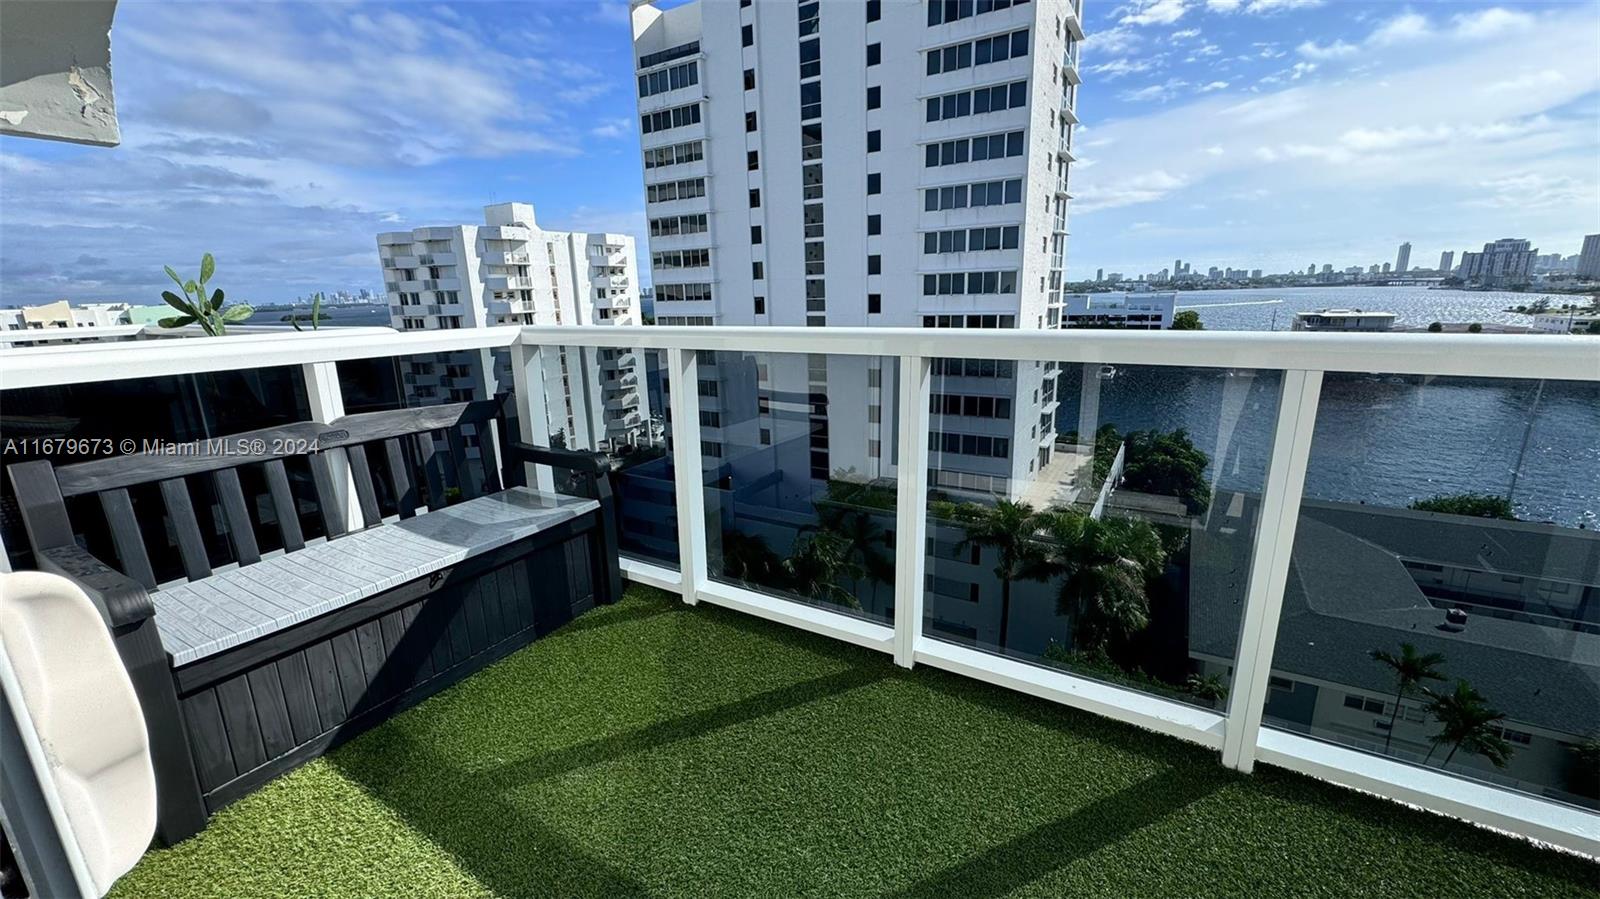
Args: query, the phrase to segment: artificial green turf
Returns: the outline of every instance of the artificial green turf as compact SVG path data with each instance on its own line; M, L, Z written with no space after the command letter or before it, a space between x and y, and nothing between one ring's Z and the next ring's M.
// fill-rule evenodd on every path
M153 851L116 887L115 896L895 896L899 897L1229 895L1489 896L1593 895L1600 887L1600 866L1270 768L1245 778L1222 768L1214 752L933 670L904 672L883 656L716 608L690 608L661 595L634 588L623 603L597 611L221 812L203 833L173 849Z

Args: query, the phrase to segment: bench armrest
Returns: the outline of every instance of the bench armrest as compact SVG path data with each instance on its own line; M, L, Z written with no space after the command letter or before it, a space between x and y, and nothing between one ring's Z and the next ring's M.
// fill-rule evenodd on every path
M510 441L505 453L510 461L548 465L591 475L605 475L616 469L615 461L607 453L540 447L520 441Z
M153 603L144 587L138 582L107 565L76 544L47 548L35 553L40 570L62 575L81 587L98 606L112 630L142 622L156 614Z

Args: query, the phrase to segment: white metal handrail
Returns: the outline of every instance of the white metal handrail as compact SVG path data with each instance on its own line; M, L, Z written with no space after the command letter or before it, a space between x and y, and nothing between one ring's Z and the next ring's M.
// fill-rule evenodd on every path
M548 346L630 347L634 348L938 358L971 358L1084 363L1331 371L1527 379L1600 380L1600 341L1581 335L1362 334L1287 332L1179 332L1167 331L860 328L642 326L524 326L521 341Z

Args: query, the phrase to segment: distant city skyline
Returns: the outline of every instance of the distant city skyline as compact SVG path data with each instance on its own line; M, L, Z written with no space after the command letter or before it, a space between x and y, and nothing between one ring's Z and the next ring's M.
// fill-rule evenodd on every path
M485 205L510 199L535 202L552 228L629 233L647 247L627 2L248 4L197 1L183 4L124 3L113 27L114 76L124 143L112 151L0 137L0 263L7 275L0 304L159 300L163 262L184 267L211 250L230 295L284 303L316 291L377 289L372 233L474 219ZM1281 271L1341 260L1394 263L1396 246L1410 240L1417 261L1513 235L1549 252L1578 253L1583 235L1599 232L1600 68L1586 54L1550 52L1550 36L1593 31L1593 6L1557 2L1424 4L1409 9L1377 0L1266 2L1207 0L1088 0L1065 277L1160 269L1177 256L1222 266Z

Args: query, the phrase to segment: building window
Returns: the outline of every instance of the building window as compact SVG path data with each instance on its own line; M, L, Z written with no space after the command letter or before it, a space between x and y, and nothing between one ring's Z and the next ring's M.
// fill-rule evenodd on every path
M872 43L867 46L867 66L873 66L881 63L881 43Z
M759 168L759 152L756 150L749 150L747 153L747 166L748 170L754 171Z
M881 274L881 255L875 254L867 256L868 267L867 274L872 275Z
M761 296L756 296L753 298L754 314L759 315L765 314L765 299Z
M868 152L877 152L881 150L881 130L870 130L867 135L867 146Z
M875 235L881 234L881 214L872 214L867 216L867 232L868 236Z
M762 227L758 225L756 226L751 226L750 232L752 245L760 245L763 241Z
M743 47L749 47L753 46L753 25L747 24L742 26L741 32L742 44Z
M746 112L745 120L746 132L753 132L757 130L757 113L753 111Z
M745 90L751 90L755 89L755 70L753 69L745 69L743 73Z
M869 173L867 177L867 195L875 195L881 193L881 173Z
M752 262L752 277L755 279L764 279L764 263L758 260Z
M760 189L749 189L749 204L750 208L757 208L761 206Z
M881 16L881 0L867 0L866 9L866 22L874 22L879 20Z
M867 109L871 110L880 108L881 104L881 87L877 86L870 86L867 91Z
M870 314L881 314L881 294L875 293L869 293L867 296L867 312ZM868 374L877 374L876 369ZM869 257L873 259L878 257Z

